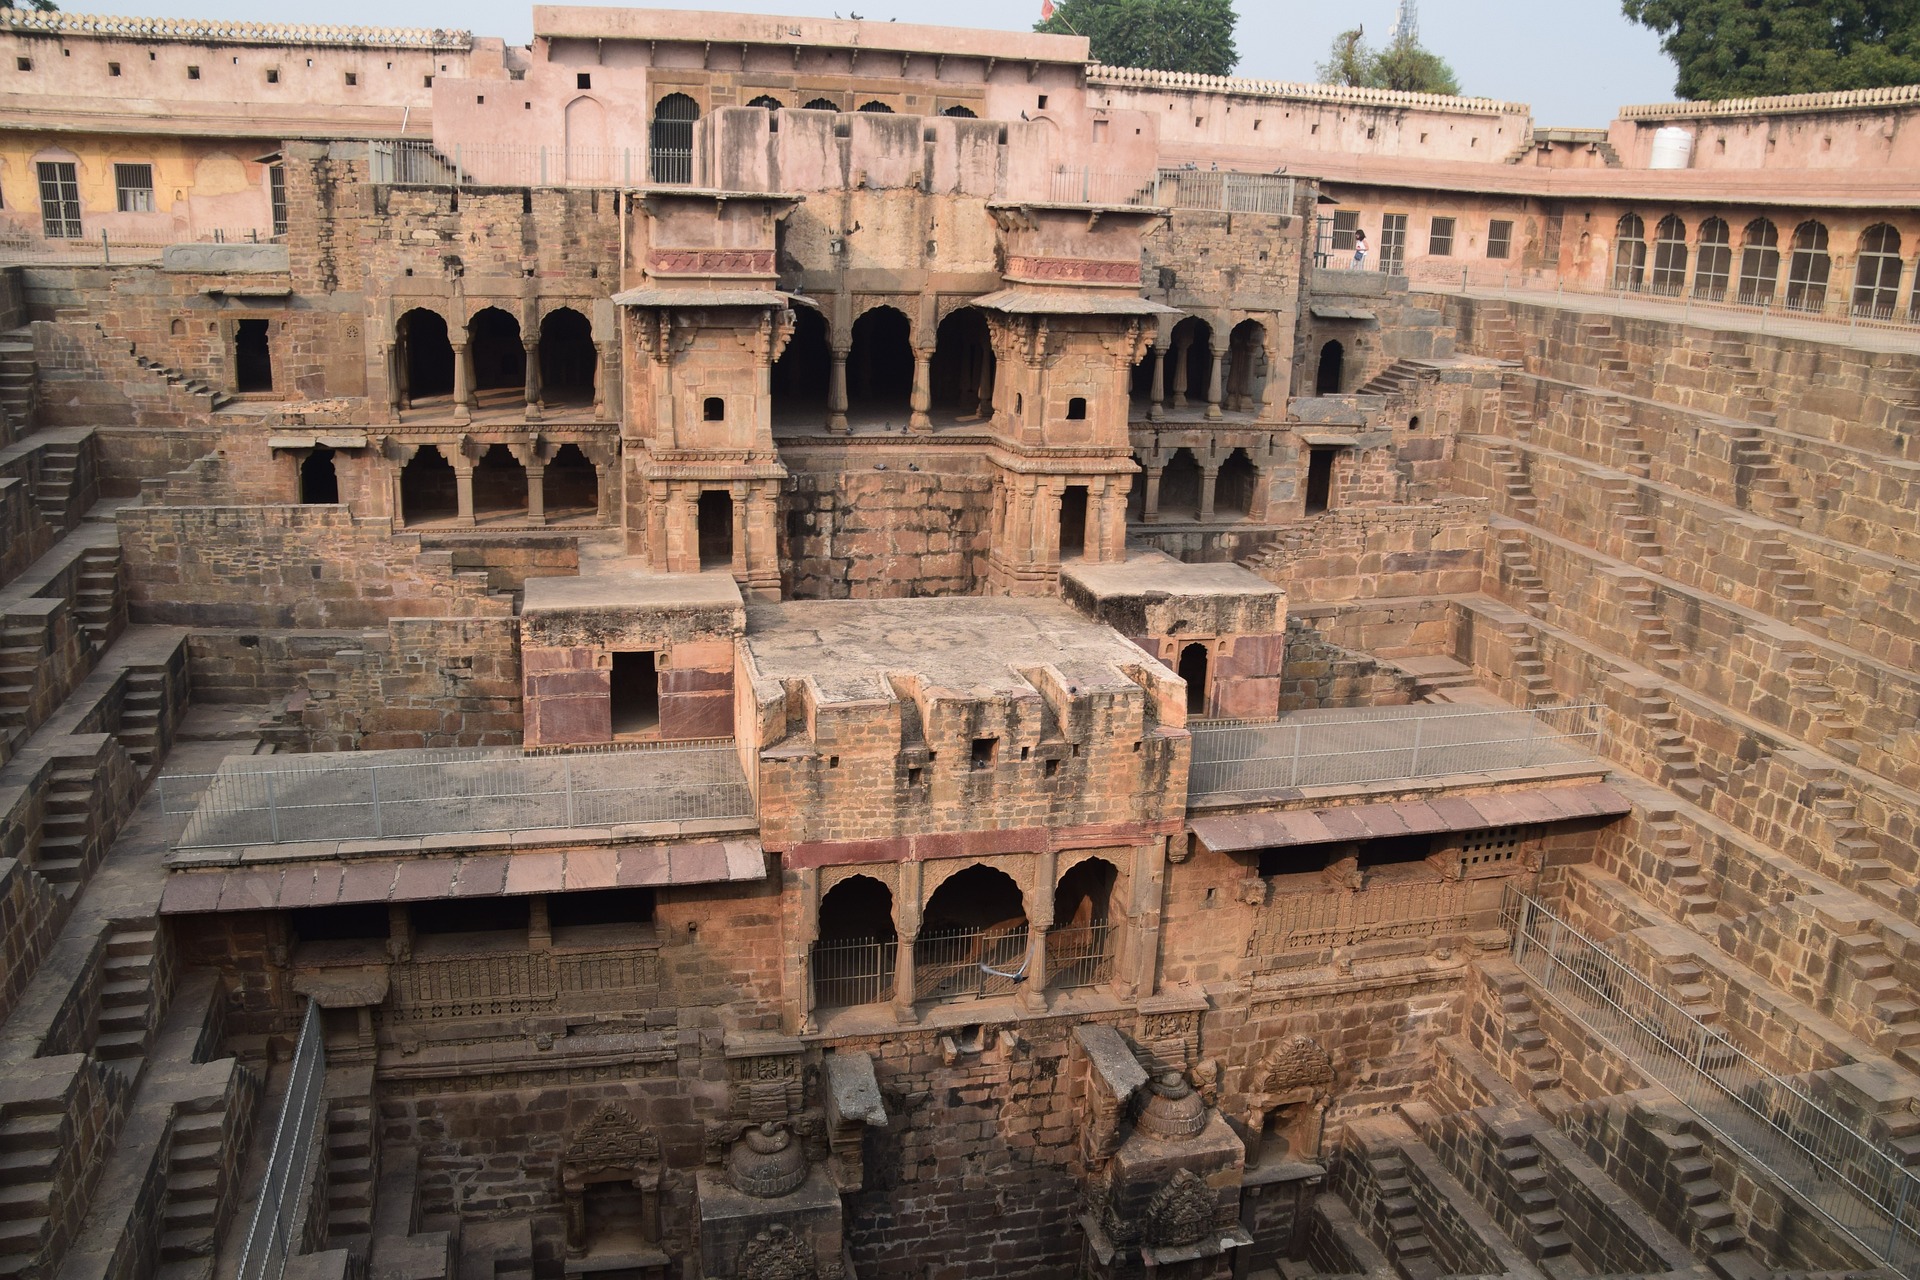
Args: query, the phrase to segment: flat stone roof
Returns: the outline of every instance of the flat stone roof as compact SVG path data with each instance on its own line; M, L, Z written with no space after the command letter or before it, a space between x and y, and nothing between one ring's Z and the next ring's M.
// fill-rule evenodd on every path
M556 610L615 609L673 606L696 609L739 609L744 603L736 582L727 571L670 574L650 571L644 558L622 557L584 563L580 575L530 577L525 580L522 614Z
M1184 563L1158 551L1132 551L1123 563L1070 564L1062 567L1062 576L1074 580L1092 599L1099 600L1151 595L1169 597L1209 597L1234 596L1283 598L1286 593L1281 587L1232 562Z
M1018 673L1023 669L1054 666L1076 691L1124 691L1138 687L1122 669L1154 662L1124 637L1056 600L964 597L918 600L790 602L747 606L747 646L761 679L812 678L828 703L893 699L888 673L913 674L933 686L982 697L1031 694L1033 686Z
M1015 62L1086 64L1091 41L1081 36L898 22L606 6L535 5L532 12L537 37L691 42L698 44L751 44L809 48L847 48L873 51L914 52Z

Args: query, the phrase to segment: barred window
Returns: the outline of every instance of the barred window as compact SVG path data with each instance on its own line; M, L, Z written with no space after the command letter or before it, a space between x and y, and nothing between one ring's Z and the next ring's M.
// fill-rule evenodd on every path
M281 164L270 165L268 172L273 233L276 237L285 236L288 231L288 210L285 177L285 170Z
M1489 224L1486 249L1487 259L1502 260L1509 258L1513 227L1513 222L1509 220L1492 220Z
M152 164L140 163L116 163L114 167L117 208L120 213L141 213L154 211Z
M81 211L75 162L54 161L37 163L43 221L43 233L48 239L75 238L82 236Z
M1455 218L1436 216L1431 220L1429 243L1429 256L1451 256L1455 231Z
M1354 247L1354 237L1359 225L1360 214L1358 210L1338 210L1334 213L1332 225L1332 248L1336 251L1351 251Z
M1476 868L1497 865L1514 861L1527 841L1532 838L1537 829L1531 826L1504 826L1465 833L1461 846L1461 870L1469 872Z

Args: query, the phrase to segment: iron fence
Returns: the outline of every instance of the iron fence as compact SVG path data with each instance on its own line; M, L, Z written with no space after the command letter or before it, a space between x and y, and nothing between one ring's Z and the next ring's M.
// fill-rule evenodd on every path
M1291 177L1273 174L1175 168L1163 168L1158 171L1159 202L1175 209L1213 210L1225 212L1289 215L1295 212L1296 180Z
M1189 790L1190 798L1463 774L1572 762L1598 754L1600 725L1597 704L1489 711L1438 704L1348 711L1334 714L1300 713L1272 722L1200 722L1191 724L1193 751Z
M219 245L280 243L269 227L247 228L157 228L152 230L103 228L74 237L47 237L35 230L0 228L0 265L19 263L89 265L127 264L158 261L169 247L188 244Z
M893 998L897 940L893 938L860 938L843 940L820 940L812 948L812 972L815 1008L827 1009L884 1003Z
M1776 1175L1780 1182L1869 1253L1908 1276L1920 1276L1920 1180L1895 1157L1825 1109L1799 1085L1768 1070L1715 1029L1697 1020L1610 952L1577 931L1536 900L1509 885L1503 906L1504 923L1511 934L1513 960L1539 987L1644 1074L1674 1094L1718 1136Z
M1157 207L1159 203L1158 185L1154 175L1102 172L1083 167L1075 169L1061 168L1052 175L1048 199L1056 203Z
M694 819L747 818L753 814L752 797L731 741L710 740L691 744L633 744L625 749L578 754L528 753L513 749L464 749L271 756L230 761L212 775L169 775L158 780L162 813L191 815L175 847L186 848L551 829Z
M1002 995L1013 992L1025 981L1031 956L1027 923L989 928L958 927L923 931L914 943L915 997L919 1000L941 1000Z
M313 1149L327 1065L318 1003L309 999L296 1045L285 1095L263 1181L243 1245L237 1273L238 1280L280 1280L294 1240L293 1234L304 1177Z
M1056 928L1048 931L1046 960L1050 987L1063 990L1092 987L1104 984L1112 979L1114 926L1109 923L1095 923L1083 926Z

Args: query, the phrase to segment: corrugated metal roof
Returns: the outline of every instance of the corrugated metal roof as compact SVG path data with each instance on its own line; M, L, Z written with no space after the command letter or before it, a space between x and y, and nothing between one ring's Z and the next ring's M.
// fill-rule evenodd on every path
M1631 804L1619 792L1601 783L1374 804L1207 817L1191 820L1189 828L1211 852L1236 852L1289 846L1542 824L1621 815L1631 811Z

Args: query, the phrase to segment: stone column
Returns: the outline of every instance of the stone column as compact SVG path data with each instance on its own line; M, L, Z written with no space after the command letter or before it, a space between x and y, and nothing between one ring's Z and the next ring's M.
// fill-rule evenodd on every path
M819 940L819 871L813 868L804 868L795 872L798 882L797 907L800 919L795 938L788 951L790 979L797 975L800 1004L799 1029L805 1035L818 1031L815 1003L815 946Z
M747 574L749 526L747 504L749 500L748 486L737 484L732 486L731 512L732 518L731 560L730 571L737 578L745 578Z
M539 343L537 339L523 341L525 355L524 394L526 409L525 416L527 421L539 421L541 416L542 392L539 359Z
M453 411L455 422L470 422L473 404L472 381L468 344L461 342L453 344L454 362Z
M911 400L911 412L909 420L909 429L914 432L931 433L930 408L931 404L930 373L931 351L916 351Z
M851 349L836 347L831 349L831 367L828 400L828 432L846 435L850 430L847 414L848 402L846 364Z
M1211 354L1211 364L1207 395L1206 417L1211 420L1219 420L1222 416L1222 396L1224 353L1216 348Z
M989 420L993 417L994 365L995 358L989 348L981 353L980 368L975 416L982 420Z
M612 348L611 344L602 343L598 345L593 378L593 414L596 421L607 421L608 415L606 396L606 370Z
M1192 340L1191 334L1185 334L1175 341L1172 348L1173 367L1169 390L1169 401L1173 407L1186 407L1189 403L1187 392L1188 354Z
M1162 420L1164 416L1166 348L1157 345L1150 348L1149 354L1151 378L1149 395L1148 418L1151 422Z
M897 948L893 1003L896 1020L904 1025L918 1022L915 1000L916 974L914 956L914 948L921 923L922 864L915 862L898 864L899 892L895 899Z
M1199 501L1198 521L1204 523L1213 520L1216 499L1217 481L1220 466L1218 462L1210 461L1202 466L1202 476Z
M1160 487L1165 463L1147 465L1145 469L1145 485L1143 511L1143 523L1156 523L1159 518L1159 510Z
M543 525L548 522L544 506L544 475L545 461L541 458L537 447L529 446L521 457L527 481L528 505L528 519L530 523Z
M399 413L403 406L404 389L399 345L395 343L383 348L383 361L387 377L387 402L390 420L397 421Z
M1030 948L1024 984L1020 996L1023 1004L1030 1012L1044 1012L1047 1006L1046 988L1048 981L1046 946L1046 935L1053 922L1053 897L1055 889L1057 855L1050 850L1035 854L1033 902L1028 914Z
M474 464L467 456L464 449L455 446L452 461L455 470L458 511L458 524L471 527L476 523L473 484Z

